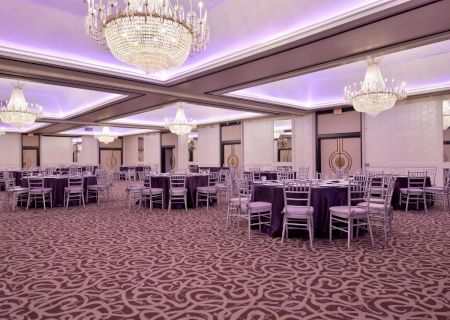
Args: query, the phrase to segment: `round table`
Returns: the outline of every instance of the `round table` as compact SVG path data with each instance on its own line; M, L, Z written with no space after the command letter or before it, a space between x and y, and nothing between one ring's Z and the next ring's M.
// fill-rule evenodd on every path
M401 205L400 204L400 188L407 188L408 186L408 177L406 176L397 176L396 179L395 187L393 192L391 204L395 210L405 210L406 206L406 204L405 203ZM431 185L431 179L427 176L426 183L426 187L430 187ZM419 205L419 210L424 210L424 208L422 204ZM427 205L428 206L432 206L434 202L430 201ZM416 208L411 208L414 209Z
M187 175L186 178L187 200L187 208L196 208L196 191L197 187L208 186L208 175L201 174L203 175L197 174L199 175ZM169 202L169 197L170 181L168 175L162 175L158 176L151 176L151 184L152 188L162 188L164 195L165 208L168 208ZM177 204L176 207L182 208L183 206Z
M311 194L311 206L314 207L314 237L327 237L329 234L329 208L333 206L347 205L348 188L340 186L327 186L323 187L312 187ZM272 203L272 214L271 227L264 230L263 231L273 236L281 236L282 230L283 215L281 213L284 207L284 195L282 186L275 185L253 184L252 193L252 201L260 201Z
M49 176L44 178L44 186L47 188L52 188L52 206L64 206L64 188L68 186L68 176ZM97 183L97 179L95 175L84 176L84 191L86 194L87 186L89 185L93 185ZM28 180L24 178L21 181L21 187L28 187Z

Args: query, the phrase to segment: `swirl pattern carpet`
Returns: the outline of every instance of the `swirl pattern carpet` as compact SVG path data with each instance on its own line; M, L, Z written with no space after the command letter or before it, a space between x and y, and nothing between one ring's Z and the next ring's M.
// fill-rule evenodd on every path
M20 208L15 212L2 207L0 214L0 319L78 319L82 320L113 319L240 319L260 320L327 319L422 320L429 319L450 320L450 214L441 209L435 209L427 214L395 212L394 235L387 245L383 245L381 232L375 232L376 246L372 248L367 235L353 241L351 250L347 252L345 239L336 239L330 244L327 239L316 239L312 251L306 239L290 239L281 247L279 238L272 238L255 230L250 241L243 226L239 235L235 229L225 231L225 207L190 210L187 214L182 210L165 211L134 208L127 210L122 187L117 187L114 201L98 205L92 204L68 209L56 208L45 211L39 209L26 212Z

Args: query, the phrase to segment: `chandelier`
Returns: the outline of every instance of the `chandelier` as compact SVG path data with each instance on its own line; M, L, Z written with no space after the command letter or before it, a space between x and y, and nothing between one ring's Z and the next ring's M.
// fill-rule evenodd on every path
M6 129L2 127L0 127L0 136L6 134Z
M355 85L345 87L344 91L346 100L352 105L356 111L368 113L369 115L374 116L393 107L397 101L406 98L405 83L396 82L393 78L389 84L387 79L383 79L379 65L377 60L371 59L368 63L368 67L364 79L359 88Z
M101 132L95 134L96 138L101 142L105 144L108 144L112 142L119 137L112 132L111 132L109 127L103 127Z
M198 53L204 50L209 40L209 28L207 24L207 11L203 9L203 2L198 2L199 10L198 14L192 8L192 0L190 0L190 9L186 12L183 6L177 0L175 6L169 0L87 0L88 8L88 14L86 18L86 26L89 36L100 44L106 46L117 59L125 63L133 65L149 73L182 65L190 54Z
M450 104L448 100L444 101L443 102L443 130L445 130L449 128L450 126Z
M179 135L185 135L192 131L192 130L196 128L196 126L193 120L187 118L183 108L182 106L179 106L177 110L176 115L174 119L166 118L165 121L165 126L173 133Z
M31 124L35 122L36 118L40 116L42 112L42 107L38 105L29 105L26 101L23 91L23 85L18 82L15 84L13 84L13 89L10 100L5 102L0 102L0 120L15 127L20 129L20 128Z

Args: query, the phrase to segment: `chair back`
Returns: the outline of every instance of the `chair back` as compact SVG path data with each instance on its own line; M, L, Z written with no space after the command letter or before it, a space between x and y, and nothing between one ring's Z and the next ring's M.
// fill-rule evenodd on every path
M8 192L12 190L12 189L16 187L15 180L16 179L10 178L6 178L5 181L5 191Z
M415 188L419 188L423 189L426 185L427 173L426 171L408 171L408 189Z
M370 190L370 184L369 179L365 179L367 180L353 180L348 182L348 201L347 205L349 206L349 210L350 210L350 206L355 206L359 203L363 202L367 202L369 198L368 194Z
M339 180L348 178L348 171L346 170L341 169L337 169L334 173L334 178L339 179Z
M236 179L236 185L238 196L240 200L243 198L249 198L250 190L250 184L249 180L245 179Z
M209 187L213 187L217 186L217 184L219 180L219 173L217 172L210 172L208 176L208 185Z
M42 177L28 177L28 186L29 190L33 190L42 189L44 188L44 178Z
M106 172L100 171L96 173L97 179L97 185L107 185L109 181L108 178L108 173Z
M210 173L210 169L208 168L200 168L199 171L200 174L208 174Z
M436 181L435 182L436 178L437 168L426 168L426 176L430 178L431 181L431 185L434 186Z
M302 207L309 207L311 199L311 183L304 180L292 180L288 181L284 180L283 182L284 204L286 209L288 205L289 206Z
M253 179L253 173L248 171L241 171L239 175L239 179L244 179L248 181L252 181Z
M450 170L446 169L444 169L444 185L443 183L444 190L447 194L450 190Z
M277 174L277 180L281 181L288 180L293 180L295 177L295 173L292 171L278 171Z
M186 184L186 175L175 174L171 174L169 178L170 180L170 189L177 188L185 188Z
M231 175L230 170L221 169L219 172L219 182L226 182L228 177L232 178L231 177Z
M72 187L83 187L84 183L84 178L81 176L69 176L68 180L68 184L69 188Z
M298 171L297 178L299 180L304 180L308 179L309 173L309 167L300 167Z

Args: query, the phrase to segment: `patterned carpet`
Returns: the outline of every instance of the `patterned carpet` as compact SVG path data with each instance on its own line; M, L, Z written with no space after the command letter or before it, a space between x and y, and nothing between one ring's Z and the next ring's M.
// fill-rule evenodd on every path
M385 248L380 240L373 249L366 236L352 242L352 250L347 252L345 239L337 239L330 243L325 239L316 239L313 251L306 240L290 238L282 248L278 238L272 238L253 230L252 241L248 241L244 227L239 235L234 231L225 231L225 208L190 210L188 214L176 209L169 214L160 210L126 209L122 188L116 191L116 200L98 207L91 204L84 208L19 211L13 212L2 208L0 214L0 319L228 319L273 320L310 319L400 319L417 320L434 319L445 320L450 318L450 213L436 209L428 214L395 212L395 236ZM381 239L381 233L376 232L377 239Z

